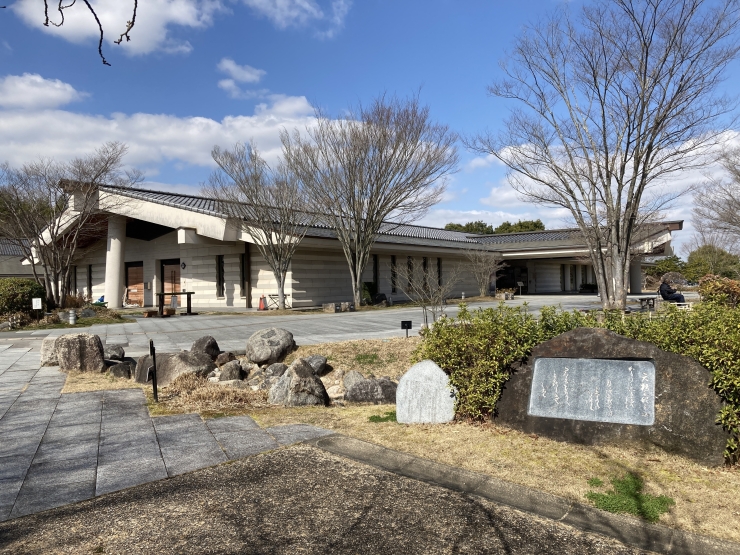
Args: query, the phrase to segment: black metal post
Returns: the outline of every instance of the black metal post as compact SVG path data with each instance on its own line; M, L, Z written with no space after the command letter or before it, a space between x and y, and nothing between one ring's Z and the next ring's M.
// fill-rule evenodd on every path
M157 380L156 363L156 353L154 345L152 340L150 338L150 355L152 359L152 366L150 370L152 375L152 382L154 402L158 402Z

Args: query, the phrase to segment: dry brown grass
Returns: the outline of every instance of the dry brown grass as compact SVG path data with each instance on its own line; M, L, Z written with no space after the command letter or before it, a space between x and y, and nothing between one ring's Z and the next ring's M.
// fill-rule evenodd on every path
M74 393L92 391L140 388L142 385L130 380L120 378L116 378L107 373L84 372L74 370L67 372L67 377L61 393Z
M410 366L411 355L420 342L418 337L370 340L358 340L301 346L286 358L286 363L289 364L296 359L316 354L325 356L334 369L346 372L353 370L360 371L363 375L388 376L397 381L407 371Z
M383 415L395 406L354 406L330 408L263 409L249 413L264 427L292 423L308 423L421 457L486 474L583 503L588 503L584 497L589 488L586 481L596 476L607 482L611 476L621 477L627 472L635 472L644 478L646 493L671 496L677 503L661 520L661 524L702 534L740 542L740 531L735 524L740 516L740 469L706 468L681 457L671 456L660 450L603 446L580 446L536 437L490 424L481 425L459 422L443 425L403 425L392 422L372 423L367 419L372 415Z
M154 415L159 415L183 413L199 413L205 416L220 416L242 414L260 408L268 407L266 392L225 386L210 382L193 374L184 374L175 379L171 385L158 391L159 402L154 404L151 387L146 392L150 413Z

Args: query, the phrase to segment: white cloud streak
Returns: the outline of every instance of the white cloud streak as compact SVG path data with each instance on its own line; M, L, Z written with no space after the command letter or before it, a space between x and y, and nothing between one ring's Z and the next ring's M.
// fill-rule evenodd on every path
M247 83L258 83L266 73L266 70L258 69L248 65L239 65L232 59L228 58L224 58L218 63L217 67L220 71L227 74L232 80Z
M323 9L315 0L241 0L243 4L247 5L256 12L266 17L277 27L283 29L291 27L303 27L311 25L328 26L316 33L319 38L330 39L343 28L345 19L352 5L351 0L335 0L331 2L331 8Z
M70 84L54 79L45 79L37 74L26 73L21 76L10 75L0 79L0 108L13 109L34 109L55 108L84 98L87 94L78 92Z

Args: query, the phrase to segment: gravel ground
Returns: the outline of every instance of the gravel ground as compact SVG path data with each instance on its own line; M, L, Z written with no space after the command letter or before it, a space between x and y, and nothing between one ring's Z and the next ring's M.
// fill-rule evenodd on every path
M564 525L490 503L482 499L408 479L326 453L306 445L298 445L137 487L35 515L0 523L0 553L25 554L88 553L124 554L211 553L284 553L413 554L482 553L531 554L645 554L602 536L584 533Z

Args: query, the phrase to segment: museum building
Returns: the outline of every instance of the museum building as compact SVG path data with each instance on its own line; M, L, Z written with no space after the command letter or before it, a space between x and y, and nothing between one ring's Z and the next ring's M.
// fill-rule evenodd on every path
M99 208L108 220L107 235L86 248L72 271L71 290L95 298L103 296L111 309L120 307L124 301L142 306L157 306L156 294L177 291L192 292L192 304L194 308L257 307L261 296L274 299L277 289L273 274L248 233L218 211L216 201L203 197L157 191L106 186L100 188ZM496 284L500 288L521 288L522 294L552 294L584 290L583 285L595 283L588 252L579 229L566 229L493 235L477 235L429 227L388 223L381 231L373 247L363 278L375 291L395 300L406 298L395 278L394 266L402 264L436 265L443 281L457 266L466 264L465 252L469 249L487 249L497 251L507 264ZM307 307L352 300L351 280L346 260L334 231L326 226L316 225L311 227L297 249L287 276L285 291L291 307ZM671 232L682 229L683 221L667 221L650 225L632 249L639 254L632 263L630 285L631 293L640 293L642 257L670 253ZM450 296L477 295L478 288L471 274L465 271ZM65 225L74 226L74 216Z

